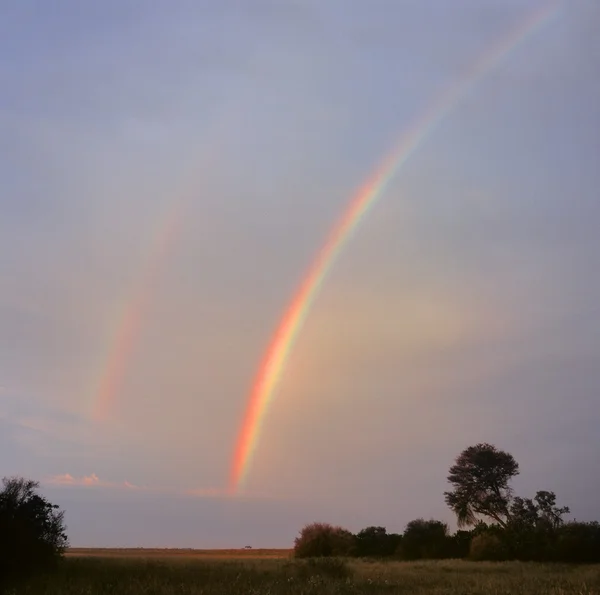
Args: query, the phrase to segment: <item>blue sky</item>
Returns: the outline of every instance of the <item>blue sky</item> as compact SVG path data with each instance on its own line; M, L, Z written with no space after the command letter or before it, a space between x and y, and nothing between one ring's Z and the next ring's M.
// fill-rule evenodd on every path
M73 545L288 546L303 523L323 519L356 529L376 523L398 531L415 516L452 519L442 500L448 466L463 447L486 440L512 452L523 470L515 485L524 496L549 488L580 518L599 518L595 456L600 446L600 344L598 256L600 87L599 9L595 0L570 0L470 92L401 169L336 263L306 321L265 422L243 498L223 497L235 440L254 373L276 323L311 260L347 201L431 99L509 30L546 5L538 0L407 0L167 1L43 2L8 0L0 5L0 331L0 472L39 478L46 493L65 508ZM123 310L141 290L149 300L110 420L93 420L92 409ZM182 224L148 290L144 275L171 213L184 203Z

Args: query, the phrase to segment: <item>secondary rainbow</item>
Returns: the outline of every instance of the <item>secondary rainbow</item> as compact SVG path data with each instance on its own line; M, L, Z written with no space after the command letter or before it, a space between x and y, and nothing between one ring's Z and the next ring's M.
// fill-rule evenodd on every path
M125 302L117 322L116 328L94 398L92 416L97 421L105 421L111 413L124 381L133 352L138 341L144 319L159 276L164 267L166 259L183 219L184 203L180 201L173 204L167 217L163 219L152 242L150 253L144 272L129 300Z
M333 227L325 243L318 252L280 322L263 357L249 395L242 425L237 437L230 473L230 490L235 493L239 490L248 472L268 406L272 399L295 341L324 280L339 254L367 213L382 195L389 181L440 121L449 113L470 89L475 84L531 35L550 20L558 12L559 2L544 6L510 32L481 57L425 110L422 116L408 129L395 149L383 161L351 200L339 220Z
M148 314L153 295L172 250L195 200L200 193L199 184L198 171L215 171L222 156L222 143L227 138L225 133L229 127L236 125L236 112L243 116L237 107L237 96L220 105L218 112L208 123L202 134L203 139L198 151L190 154L186 166L180 169L189 173L180 180L179 186L171 190L172 197L168 202L165 214L161 217L155 233L150 243L147 260L141 275L135 278L130 292L115 320L115 327L108 351L102 362L99 378L95 383L91 415L97 421L106 421L113 411L116 402L119 397Z

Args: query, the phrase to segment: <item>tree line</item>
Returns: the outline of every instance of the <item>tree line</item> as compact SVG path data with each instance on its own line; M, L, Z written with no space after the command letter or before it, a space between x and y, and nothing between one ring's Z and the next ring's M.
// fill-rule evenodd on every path
M462 451L450 468L447 478L453 489L443 493L445 501L456 517L458 530L452 535L447 524L439 520L419 518L409 522L402 534L388 533L385 527L377 526L368 527L354 534L346 529L326 523L313 523L305 526L295 540L294 551L296 557L355 556L362 557L397 558L406 560L456 558L497 561L506 560L587 563L600 562L600 524L596 522L565 521L564 516L571 513L567 506L558 507L555 492L539 490L532 499L516 496L510 482L519 472L519 465L512 455L487 443L479 443Z

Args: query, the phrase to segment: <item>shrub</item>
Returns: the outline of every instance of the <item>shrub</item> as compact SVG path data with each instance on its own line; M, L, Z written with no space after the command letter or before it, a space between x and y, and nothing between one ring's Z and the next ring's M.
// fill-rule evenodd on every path
M449 537L447 541L448 545L446 553L449 558L466 558L469 554L470 545L473 535L473 531L458 530L455 534Z
M448 525L440 521L434 520L417 519L408 523L404 533L397 553L404 559L408 560L425 559L437 559L446 557L446 553L448 549Z
M402 536L397 534L388 534L384 527L374 527L368 527L360 531L356 536L356 555L363 557L385 557L392 556L397 550L400 544Z
M477 561L502 561L509 559L509 553L505 544L499 536L492 533L482 533L472 537L469 553L469 559Z
M331 525L327 523L313 523L304 526L294 543L294 555L298 558L339 556L348 556L353 554L355 547L355 538L352 533L341 527Z
M565 524L559 530L553 553L553 558L557 561L579 563L596 563L600 562L600 524L597 522L591 522L587 523L574 521Z
M0 589L10 583L30 576L53 566L68 545L64 522L64 512L59 512L57 507L35 492L39 486L37 482L20 478L3 478L3 490L0 493Z

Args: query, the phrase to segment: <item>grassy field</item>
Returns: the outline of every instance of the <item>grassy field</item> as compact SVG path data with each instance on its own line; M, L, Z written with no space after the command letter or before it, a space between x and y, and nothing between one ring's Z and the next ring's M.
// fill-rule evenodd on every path
M292 557L292 549L215 549L209 550L182 548L157 549L149 548L70 548L65 555L70 558L76 557L113 558L136 558L165 560L174 558L192 560L205 559L212 560L216 559L225 560L274 559L288 559Z
M444 594L585 595L600 595L600 566L586 566L543 565L524 563L474 563L461 561L401 562L372 562L365 560L327 560L307 561L291 559L289 550L81 550L72 550L57 573L39 579L14 592L33 595L52 594L75 595L116 594L172 595L176 594L241 595L375 594L438 595Z

